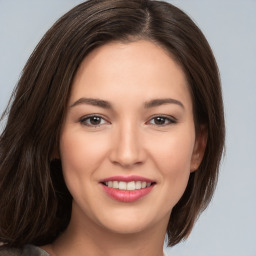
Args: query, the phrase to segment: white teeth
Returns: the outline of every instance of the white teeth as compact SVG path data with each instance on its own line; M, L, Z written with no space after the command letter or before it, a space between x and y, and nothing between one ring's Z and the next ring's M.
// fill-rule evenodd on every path
M122 181L120 181L119 184L119 189L122 190L127 190L127 183Z
M119 189L120 190L129 190L131 191L141 189L148 187L152 185L152 183L143 181L133 181L129 182L119 181L107 181L109 182L105 182L105 185L111 188Z
M132 182L128 182L127 185L127 190L135 190L135 183L133 180Z
M119 188L119 186L118 181L113 181L113 188Z
M135 189L141 189L141 182L140 181L136 181L135 185Z

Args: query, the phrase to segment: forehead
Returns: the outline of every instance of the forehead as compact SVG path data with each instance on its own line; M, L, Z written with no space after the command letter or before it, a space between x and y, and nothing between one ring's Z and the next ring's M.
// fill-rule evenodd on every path
M71 102L82 96L97 98L104 98L109 101L113 100L117 96L127 100L131 94L133 99L139 100L143 98L146 100L153 98L172 96L184 101L191 101L191 99L185 75L180 66L163 47L148 41L139 41L126 43L118 42L112 42L102 46L92 51L83 61L80 66L74 80L71 95Z

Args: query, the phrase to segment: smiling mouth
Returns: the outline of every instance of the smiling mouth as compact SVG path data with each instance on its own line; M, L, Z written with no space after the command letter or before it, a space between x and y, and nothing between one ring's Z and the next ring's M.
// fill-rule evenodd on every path
M132 181L128 182L122 181L105 181L107 182L102 182L102 184L110 188L112 188L126 191L131 191L143 189L147 188L156 184L155 182L137 181Z
M130 175L132 176L116 176L110 177L100 181L100 183L102 187L104 192L111 198L117 201L122 202L129 203L134 202L142 198L151 193L156 184L157 183L153 180L143 177L135 175Z

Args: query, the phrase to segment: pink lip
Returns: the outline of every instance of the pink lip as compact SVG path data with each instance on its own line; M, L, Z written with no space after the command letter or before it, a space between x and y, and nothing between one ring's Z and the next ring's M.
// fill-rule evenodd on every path
M155 181L143 177L137 176L114 176L105 179L101 181L101 186L102 184L103 189L106 193L109 196L113 199L122 202L132 202L136 201L150 193L153 188L155 184L145 188L134 190L120 190L115 188L111 188L103 184L104 182L113 181L122 181L126 182L135 181L144 181L148 183L150 182L151 183Z
M104 190L111 198L121 202L133 202L149 194L152 189L154 185L141 189L131 191L127 190L121 190L113 188L108 187L102 184L102 186Z

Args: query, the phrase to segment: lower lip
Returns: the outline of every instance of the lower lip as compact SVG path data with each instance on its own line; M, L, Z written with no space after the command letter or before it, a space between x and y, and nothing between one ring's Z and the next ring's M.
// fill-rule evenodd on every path
M121 190L113 188L111 188L102 184L102 186L104 190L107 194L109 196L113 199L122 202L132 202L136 201L150 193L154 185L141 189L133 190Z

